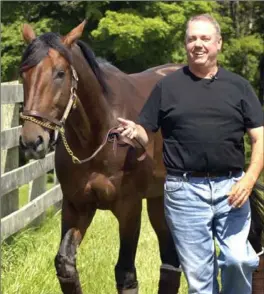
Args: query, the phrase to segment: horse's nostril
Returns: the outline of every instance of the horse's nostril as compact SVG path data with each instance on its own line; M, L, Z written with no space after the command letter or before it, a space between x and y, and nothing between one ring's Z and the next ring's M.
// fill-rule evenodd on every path
M19 143L20 147L22 150L29 149L36 151L40 151L44 148L43 147L44 140L42 136L38 136L36 140L34 141L24 142L24 141L21 135L19 138Z
M42 136L38 136L38 137L35 143L36 148L44 142L43 137Z

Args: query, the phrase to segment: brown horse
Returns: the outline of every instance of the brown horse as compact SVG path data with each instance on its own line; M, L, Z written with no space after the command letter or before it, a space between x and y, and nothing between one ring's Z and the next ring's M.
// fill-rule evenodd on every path
M110 142L101 145L106 139L106 134L118 124L117 120L119 116L135 120L155 83L168 73L181 67L173 64L153 68L138 74L127 75L108 63L98 63L92 51L82 42L77 39L83 34L84 22L63 37L50 32L37 38L32 28L28 25L24 25L22 33L25 40L29 44L22 58L21 73L23 79L25 108L21 117L25 120L20 141L21 147L29 158L39 159L45 156L52 145L56 144L55 157L56 172L63 192L61 244L55 259L57 274L63 293L82 293L76 266L76 250L92 220L97 209L111 210L119 222L120 245L118 261L115 267L117 293L132 294L138 293L138 285L135 266L135 257L140 230L142 198L147 197L147 209L150 221L157 235L159 244L161 263L159 286L159 293L174 294L178 291L180 280L179 261L165 221L163 209L163 184L165 172L161 156L162 142L160 134L152 135L145 160L138 160L142 150L133 148L129 145L118 144L116 132L110 132ZM73 163L71 154L81 159L88 158L83 164ZM58 129L61 135L56 140Z

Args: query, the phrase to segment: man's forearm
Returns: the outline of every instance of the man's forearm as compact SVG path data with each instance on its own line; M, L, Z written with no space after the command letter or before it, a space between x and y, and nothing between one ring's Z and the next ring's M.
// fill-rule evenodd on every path
M249 177L250 178L255 182L256 182L259 176L263 169L264 165L264 161L263 140L257 140L256 142L252 142L252 148L250 164L246 172L245 176Z
M136 123L136 128L137 132L136 136L135 136L137 140L139 140L140 143L144 146L146 146L147 145L149 140L148 137L147 133L143 127L141 125L137 124Z

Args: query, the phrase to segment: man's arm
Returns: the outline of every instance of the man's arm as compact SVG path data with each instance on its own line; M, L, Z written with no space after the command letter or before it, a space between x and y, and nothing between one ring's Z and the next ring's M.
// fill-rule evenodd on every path
M253 188L264 166L264 130L263 126L246 130L251 139L251 147L252 147L250 164L245 174L242 179L235 184L232 188L231 192L229 194L229 203L235 207L241 207L246 201L250 195Z
M263 126L261 127L250 129L248 129L247 132L251 139L251 147L252 147L250 164L247 170L245 175L253 180L255 184L264 166L264 138L263 140L264 134L264 130Z

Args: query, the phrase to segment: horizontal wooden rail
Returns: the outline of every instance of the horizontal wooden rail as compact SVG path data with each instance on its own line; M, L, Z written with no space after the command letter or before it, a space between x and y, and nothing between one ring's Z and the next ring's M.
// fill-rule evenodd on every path
M19 146L19 137L21 133L22 126L18 126L16 127L4 130L1 133L1 149L7 149Z
M15 104L13 103L23 102L23 86L20 84L14 85L2 85L1 83L1 104Z
M13 190L39 177L45 173L53 169L54 169L54 150L53 152L48 154L45 158L40 160L31 162L19 168L13 170L2 175L1 180L1 197L5 194L12 191Z
M56 185L56 186L46 192L20 209L5 217L1 221L1 240L3 240L22 229L39 216L47 209L51 206L59 202L62 198L62 194L61 190L60 185Z

